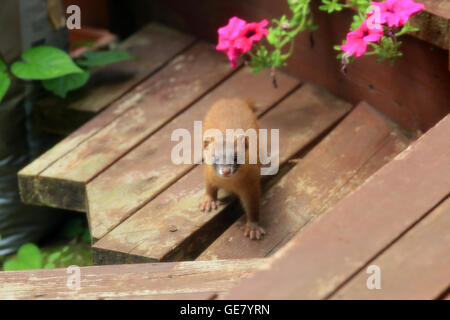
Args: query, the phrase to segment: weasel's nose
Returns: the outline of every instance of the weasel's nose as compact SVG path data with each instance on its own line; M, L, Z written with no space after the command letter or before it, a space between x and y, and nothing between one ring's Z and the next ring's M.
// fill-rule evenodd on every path
M228 167L223 167L222 170L222 174L226 176L228 176L231 172L230 168Z

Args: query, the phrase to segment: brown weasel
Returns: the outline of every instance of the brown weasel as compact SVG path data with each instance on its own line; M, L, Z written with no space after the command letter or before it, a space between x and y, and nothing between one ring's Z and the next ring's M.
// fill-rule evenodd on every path
M260 172L258 131L259 127L257 119L254 113L250 102L242 99L223 99L218 101L210 108L203 121L203 151L205 163L205 186L206 190L205 199L200 202L200 210L205 211L215 210L218 204L217 197L218 188L222 188L236 194L239 198L247 216L247 222L244 228L244 234L251 239L260 239L265 233L264 229L259 226L260 198ZM242 129L241 133L227 134L226 129ZM222 134L222 140L215 135L210 135L213 130ZM247 133L251 131L257 133L251 138Z

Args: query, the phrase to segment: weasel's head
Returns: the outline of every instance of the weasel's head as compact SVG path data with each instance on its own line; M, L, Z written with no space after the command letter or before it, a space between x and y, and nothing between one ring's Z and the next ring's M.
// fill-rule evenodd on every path
M234 137L231 143L226 143L226 140L222 142L210 137L204 138L204 158L206 163L212 166L217 175L223 178L230 178L237 172L240 166L246 162L246 153L247 145L245 142L245 136L241 137ZM239 148L238 145L242 139L243 144L243 148Z

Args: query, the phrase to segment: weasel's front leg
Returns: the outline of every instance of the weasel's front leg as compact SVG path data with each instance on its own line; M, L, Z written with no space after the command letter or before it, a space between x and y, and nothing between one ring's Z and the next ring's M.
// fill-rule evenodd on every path
M250 189L244 192L239 195L242 205L246 213L247 220L246 224L244 228L244 235L252 240L260 240L265 233L265 231L259 224L260 200L260 187L257 183L254 188L250 190Z
M218 208L219 202L217 199L218 188L214 186L207 182L206 181L205 188L205 195L203 199L199 201L199 207L201 211L204 211L209 212Z

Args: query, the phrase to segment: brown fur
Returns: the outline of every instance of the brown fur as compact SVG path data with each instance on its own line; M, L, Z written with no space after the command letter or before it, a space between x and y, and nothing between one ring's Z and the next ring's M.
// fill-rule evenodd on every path
M206 199L200 203L201 209L208 211L217 207L217 192L220 187L236 194L239 198L247 216L247 224L245 228L245 235L252 239L260 239L265 232L259 225L260 197L260 164L248 164L249 156L246 149L246 163L240 165L234 175L228 178L224 178L217 175L212 165L204 164L205 170L205 177ZM208 129L219 129L225 137L225 129L241 129L245 130L252 128L258 131L259 127L257 119L252 110L252 106L248 100L238 99L223 99L216 102L210 109L204 119L203 124L203 132ZM209 142L205 142L204 148L208 148Z

